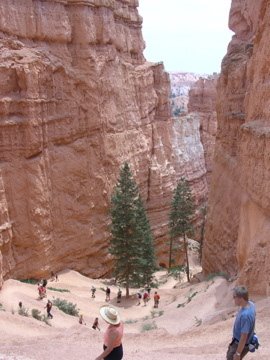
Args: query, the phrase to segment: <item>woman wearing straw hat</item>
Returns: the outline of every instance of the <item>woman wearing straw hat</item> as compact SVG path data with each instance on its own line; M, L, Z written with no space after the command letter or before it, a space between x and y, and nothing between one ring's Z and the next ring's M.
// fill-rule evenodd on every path
M123 329L123 324L120 319L118 312L115 308L109 305L105 305L100 308L100 315L109 325L104 335L104 343L103 347L104 351L94 360L121 360L123 357L123 349L122 345Z

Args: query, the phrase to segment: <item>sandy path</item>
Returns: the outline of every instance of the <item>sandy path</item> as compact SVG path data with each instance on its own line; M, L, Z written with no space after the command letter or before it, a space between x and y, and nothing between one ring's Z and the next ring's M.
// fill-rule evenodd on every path
M129 321L125 326L124 346L125 352L124 360L152 360L156 359L169 360L204 360L224 360L227 346L230 339L234 313L237 309L232 307L233 303L231 296L232 284L221 278L217 278L213 281L174 288L175 280L171 279L160 287L161 302L160 307L155 314L160 316L153 318L153 300L146 306L136 306L136 298L127 301L123 298L122 304L116 304L117 286L111 286L112 292L112 304L119 305L119 310L124 321ZM87 325L78 325L78 318L67 315L54 307L52 312L54 316L51 327L30 317L23 317L17 314L18 302L22 301L28 309L36 308L45 313L45 307L46 300L41 301L37 300L37 287L12 280L6 281L0 293L0 302L5 310L0 312L0 360L7 360L52 360L94 359L101 352L103 331L106 327L106 323L100 320L101 332L91 329L92 321L97 314L100 306L104 304L105 293L100 289L106 287L106 281L94 280L89 279L73 271L66 271L59 275L60 282L49 282L48 286L70 290L69 294L55 291L48 291L48 298L58 297L76 303L84 314ZM257 309L257 331L260 335L261 349L254 354L250 354L245 358L265 360L270 360L269 338L270 334L269 318L270 314L270 299L256 299ZM142 332L142 328L147 324L155 324L158 329ZM91 299L90 289L93 284L97 289L97 295L95 299ZM160 278L165 274L159 273Z

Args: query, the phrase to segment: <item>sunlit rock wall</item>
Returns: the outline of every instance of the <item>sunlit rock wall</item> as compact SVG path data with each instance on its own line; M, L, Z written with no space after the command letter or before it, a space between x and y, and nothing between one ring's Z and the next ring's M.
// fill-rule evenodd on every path
M111 259L108 254L109 224L108 212L111 193L119 173L119 168L124 161L129 161L143 197L155 236L157 254L160 261L166 261L168 256L166 252L168 213L173 188L180 177L185 175L201 192L206 192L205 179L201 183L197 180L200 167L192 174L191 163L195 160L191 155L188 169L180 164L181 157L175 149L175 128L170 114L169 97L169 77L164 71L162 63L155 64L146 62L143 56L144 43L141 32L142 20L137 11L138 0L62 0L49 1L35 0L11 0L0 2L0 165L1 174L0 189L0 226L1 230L0 247L0 266L3 278L14 277L21 278L42 277L65 268L72 268L94 277L105 276L111 270ZM188 154L183 161L188 162ZM199 193L198 198L205 196Z
M207 172L207 178L208 188L210 188L212 171L214 156L215 141L216 137L217 125L216 104L217 98L217 90L216 90L218 75L212 75L205 78L200 78L192 87L189 92L188 111L191 117L193 113L200 118L200 140L203 146L205 163L206 168Z
M270 114L269 98L270 90L270 73L269 60L270 56L269 37L270 9L268 0L259 0L255 2L250 0L233 0L230 15L229 26L235 33L229 46L227 54L223 60L221 76L218 85L218 128L215 152L215 160L210 197L210 201L203 260L203 267L206 272L224 271L239 278L239 282L244 283L253 291L270 295L270 267L268 259L270 252Z

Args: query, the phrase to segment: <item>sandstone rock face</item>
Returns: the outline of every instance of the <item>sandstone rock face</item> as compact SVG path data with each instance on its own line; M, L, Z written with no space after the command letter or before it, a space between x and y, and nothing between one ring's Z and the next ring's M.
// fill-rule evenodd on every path
M207 178L208 188L210 188L212 169L213 164L215 143L217 127L216 102L217 100L217 90L216 90L218 75L213 75L206 78L200 78L191 88L189 92L189 96L188 109L189 114L195 113L199 117L200 121L200 138L203 146L204 152L205 164L207 172Z
M195 228L195 239L200 240L201 236L200 231L204 220L203 209L207 204L208 188L211 174L216 131L216 86L217 76L208 76L204 79L197 74L189 73L170 73L171 85L171 104L175 131L172 140L174 147L173 153L179 157L176 163L175 167L185 169L192 179L189 179L196 198L197 210L196 218L194 222Z
M270 250L269 230L270 226L270 129L270 110L269 103L270 83L269 60L270 55L269 38L270 6L268 0L259 0L255 2L250 0L233 0L230 15L230 27L235 33L222 64L222 71L218 86L218 127L209 211L203 260L203 267L206 272L226 271L230 274L237 274L240 282L249 286L250 290L259 293L270 294L270 268L268 257Z
M189 92L191 88L200 78L199 74L184 72L171 72L169 73L171 84L171 96L170 94L171 101L172 113L174 116L178 116L182 114L187 113L188 111Z
M203 166L195 160L192 151L180 151L175 145L180 142L178 132L185 131L170 118L169 91L169 78L161 64L147 63L143 56L144 43L141 32L142 20L137 11L138 0L12 0L0 3L0 157L0 223L1 233L0 244L2 276L19 278L42 277L65 268L72 268L93 277L105 275L110 269L111 259L108 254L109 224L108 208L112 191L119 173L119 167L125 161L129 161L146 205L155 237L157 252L161 261L168 257L165 251L165 240L167 236L168 211L173 189L178 179L184 175L194 186L194 191L202 191L195 196L200 201L207 189ZM188 141L191 128L185 134Z

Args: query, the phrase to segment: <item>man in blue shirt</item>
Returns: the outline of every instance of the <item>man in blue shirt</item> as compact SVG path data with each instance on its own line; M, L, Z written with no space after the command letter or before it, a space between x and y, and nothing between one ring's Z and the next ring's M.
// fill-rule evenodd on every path
M227 355L227 360L242 360L249 350L248 345L251 340L254 333L255 324L256 316L255 306L253 302L249 301L248 292L247 288L243 286L238 286L234 289L233 294L234 300L236 305L240 307L235 320L233 331L233 338L228 348Z

